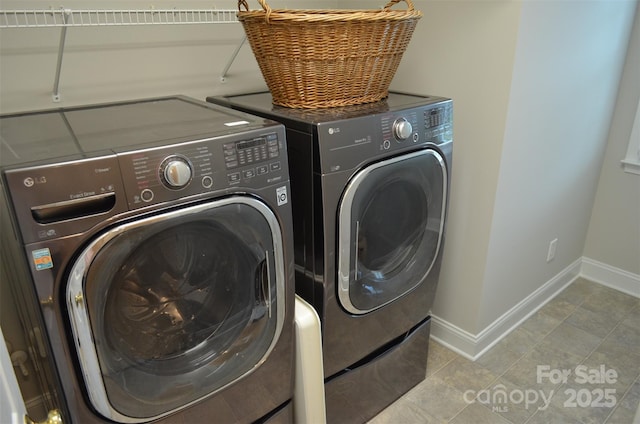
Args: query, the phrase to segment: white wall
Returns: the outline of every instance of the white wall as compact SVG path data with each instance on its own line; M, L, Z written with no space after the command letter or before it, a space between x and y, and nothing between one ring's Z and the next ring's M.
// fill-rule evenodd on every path
M640 7L638 7L624 71L621 82L603 163L585 247L584 255L589 258L627 272L640 276L640 176L623 171L620 161L625 155L633 124L634 112L640 98ZM636 291L640 292L638 285Z
M498 183L484 283L482 309L478 322L478 330L485 328L513 306L582 256L607 137L627 48L634 7L634 3L621 1L557 2L528 1L523 3ZM556 258L547 264L546 259L550 240L558 239Z
M60 34L60 28L14 29L0 29L0 113L176 94L183 94L202 99L209 95L267 89L248 44L243 47L230 69L225 84L220 81L221 73L244 35L241 24L216 24L69 28L67 32L59 89L62 99L61 103L52 103L52 96ZM148 9L152 5L157 9L212 9L237 10L237 1L169 0L70 0L61 2L65 7L75 9ZM0 8L8 10L21 9L49 9L52 3L46 0L2 0ZM316 0L295 0L302 8L322 8L336 1ZM273 0L268 3L274 7L283 7L283 0ZM251 9L259 8L258 0L248 0Z

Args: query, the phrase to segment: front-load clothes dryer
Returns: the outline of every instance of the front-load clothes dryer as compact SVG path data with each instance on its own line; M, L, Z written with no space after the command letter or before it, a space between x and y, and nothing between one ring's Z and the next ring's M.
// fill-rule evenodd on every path
M180 96L169 97L1 116L0 125L2 140L2 295L13 298L20 317L14 320L3 316L2 328L22 326L34 361L32 382L38 380L45 409L59 411L63 422L98 423L292 422L294 351L294 268L291 203L284 127L274 122Z
M425 378L431 311L439 275L443 248L452 153L452 100L444 98L393 93L384 101L365 105L313 110L300 110L274 106L268 93L208 97L208 101L282 122L286 126L293 200L296 285L297 293L315 307L321 319L327 415L327 422L364 422Z

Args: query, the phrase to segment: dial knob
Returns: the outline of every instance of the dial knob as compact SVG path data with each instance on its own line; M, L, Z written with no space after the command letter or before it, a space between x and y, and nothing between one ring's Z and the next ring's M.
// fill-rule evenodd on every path
M394 122L393 127L394 135L398 140L402 141L408 139L412 135L413 131L411 123L404 118L399 118Z
M163 182L170 188L177 189L185 187L190 181L192 177L192 170L190 164L185 158L177 157L171 157L166 159L161 167L161 170L163 178Z

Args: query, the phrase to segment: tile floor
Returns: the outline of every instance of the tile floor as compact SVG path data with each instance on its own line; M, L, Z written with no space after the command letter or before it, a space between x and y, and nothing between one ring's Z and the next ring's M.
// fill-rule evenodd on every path
M426 379L371 420L369 424L429 424L433 423L472 424L568 423L585 424L632 424L640 399L640 299L580 278L574 282L476 361L470 361L431 340ZM564 369L569 373L565 379L562 374Z

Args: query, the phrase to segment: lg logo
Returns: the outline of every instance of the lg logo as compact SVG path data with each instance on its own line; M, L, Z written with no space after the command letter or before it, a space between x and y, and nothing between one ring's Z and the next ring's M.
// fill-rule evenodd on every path
M23 184L27 187L32 187L36 184L43 184L47 182L46 177L42 176L40 177L35 178L31 177L28 177L23 180Z
M328 129L328 133L331 135L340 133L340 128L338 127L334 128L330 128Z

